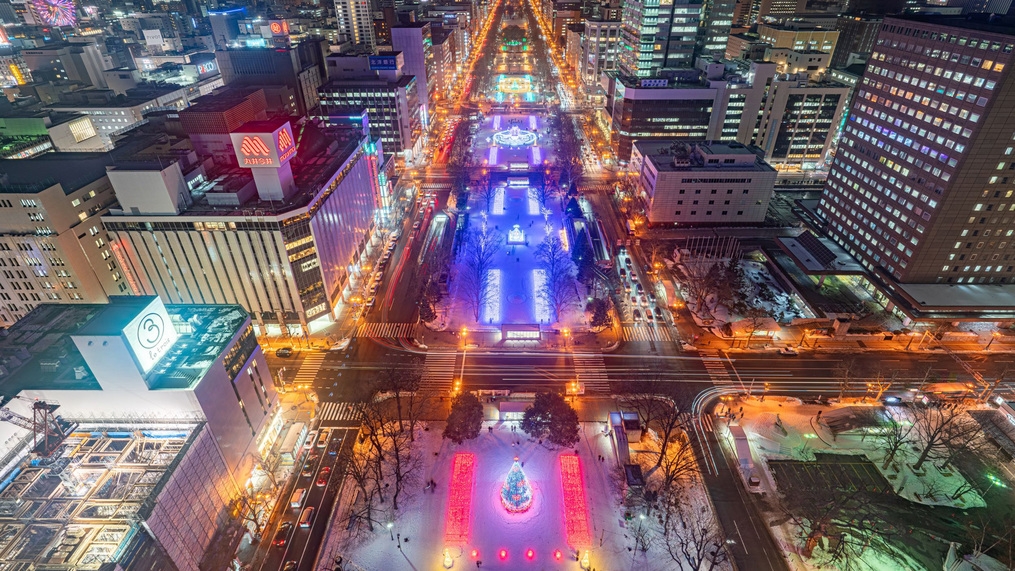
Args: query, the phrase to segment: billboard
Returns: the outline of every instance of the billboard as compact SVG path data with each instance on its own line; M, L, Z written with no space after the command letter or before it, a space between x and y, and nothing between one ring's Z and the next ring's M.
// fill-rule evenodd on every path
M397 70L397 58L394 56L372 55L369 58L369 66L370 70Z
M156 297L153 301L135 316L122 331L122 335L141 369L143 374L147 374L172 347L178 339L178 335L173 325L161 298Z
M272 36L281 36L288 35L290 31L287 21L283 20L273 20L269 22L269 30Z
M289 122L285 122L273 132L251 133L231 133L231 139L239 166L249 168L278 168L293 158L296 153L295 139Z

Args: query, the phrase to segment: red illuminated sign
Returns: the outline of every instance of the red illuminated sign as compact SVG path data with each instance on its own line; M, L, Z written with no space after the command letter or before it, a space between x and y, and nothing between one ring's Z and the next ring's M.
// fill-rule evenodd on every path
M240 151L247 157L253 157L260 156L267 157L270 155L270 151L261 138L257 137L245 136L242 141Z
M270 31L274 34L281 34L282 32L282 27L281 23L277 22L271 22L270 27Z
M278 143L278 150L280 154L282 154L291 147L293 143L292 139L287 130L284 129L279 132L277 141Z

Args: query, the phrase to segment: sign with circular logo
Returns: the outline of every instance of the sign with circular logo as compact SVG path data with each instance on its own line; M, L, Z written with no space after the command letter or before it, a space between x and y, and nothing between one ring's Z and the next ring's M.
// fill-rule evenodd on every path
M140 321L138 325L137 336L139 344L146 349L151 349L157 346L164 336L165 324L163 317L157 313L152 312L145 315Z

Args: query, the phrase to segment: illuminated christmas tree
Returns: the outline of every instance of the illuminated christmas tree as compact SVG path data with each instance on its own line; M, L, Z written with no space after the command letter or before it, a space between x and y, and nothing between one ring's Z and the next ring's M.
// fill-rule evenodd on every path
M517 457L516 457L512 466L502 487L501 494L501 501L506 510L513 513L518 513L526 511L531 505L533 499L531 486L528 483Z

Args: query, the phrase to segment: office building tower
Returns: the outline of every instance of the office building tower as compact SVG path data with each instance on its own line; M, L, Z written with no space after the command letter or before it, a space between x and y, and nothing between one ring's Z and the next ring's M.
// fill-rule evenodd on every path
M240 36L240 21L247 18L247 12L245 7L231 7L225 6L208 12L208 17L216 50L224 50L230 47L235 40Z
M727 46L727 41L731 31L735 6L735 0L703 0L701 11L701 24L697 33L695 56L708 54L724 53Z
M651 77L663 69L678 68L689 68L693 66L703 5L701 0L677 0L662 6L657 0L634 0L623 4L622 29L624 48L621 52L620 69L624 75L636 77Z
M346 40L354 44L373 49L376 45L374 33L374 19L371 12L371 4L369 0L335 0L336 19L339 30Z
M810 82L805 72L794 76L781 76L772 82L765 100L754 143L762 149L765 159L778 168L803 167L811 168L822 164L830 150L842 119L850 87L834 82Z
M839 34L829 67L840 68L846 67L850 62L851 54L858 54L864 57L870 53L881 27L883 17L877 16L843 14L838 17L835 28Z
M410 161L418 157L422 151L422 114L421 103L417 88L419 84L414 76L403 74L404 58L400 52L384 52L375 56L351 56L333 55L328 57L329 76L331 81L320 88L321 116L325 121L334 124L342 124L366 111L369 130L372 135L380 138L386 151Z
M404 73L416 77L418 94L423 108L424 132L426 130L435 111L435 103L438 99L437 90L438 83L437 76L438 66L434 56L431 33L431 24L427 22L410 23L391 27L393 51L402 52L404 59Z
M295 115L303 116L318 106L318 88L327 81L327 72L324 60L324 40L310 39L290 47L265 48L232 48L216 51L216 57L224 83L228 86L263 87L269 99L268 104L269 108Z
M1012 72L1012 52L1015 47L1015 27L962 17L915 16L885 18L854 100L818 210L827 224L827 233L890 289L905 289L904 284L974 284L1011 283L1015 278L1015 211L1015 76Z
M793 21L775 24L762 24L758 26L758 35L762 41L769 44L774 48L785 48L797 50L811 50L829 53L834 53L839 35L838 31L812 22L804 21Z

